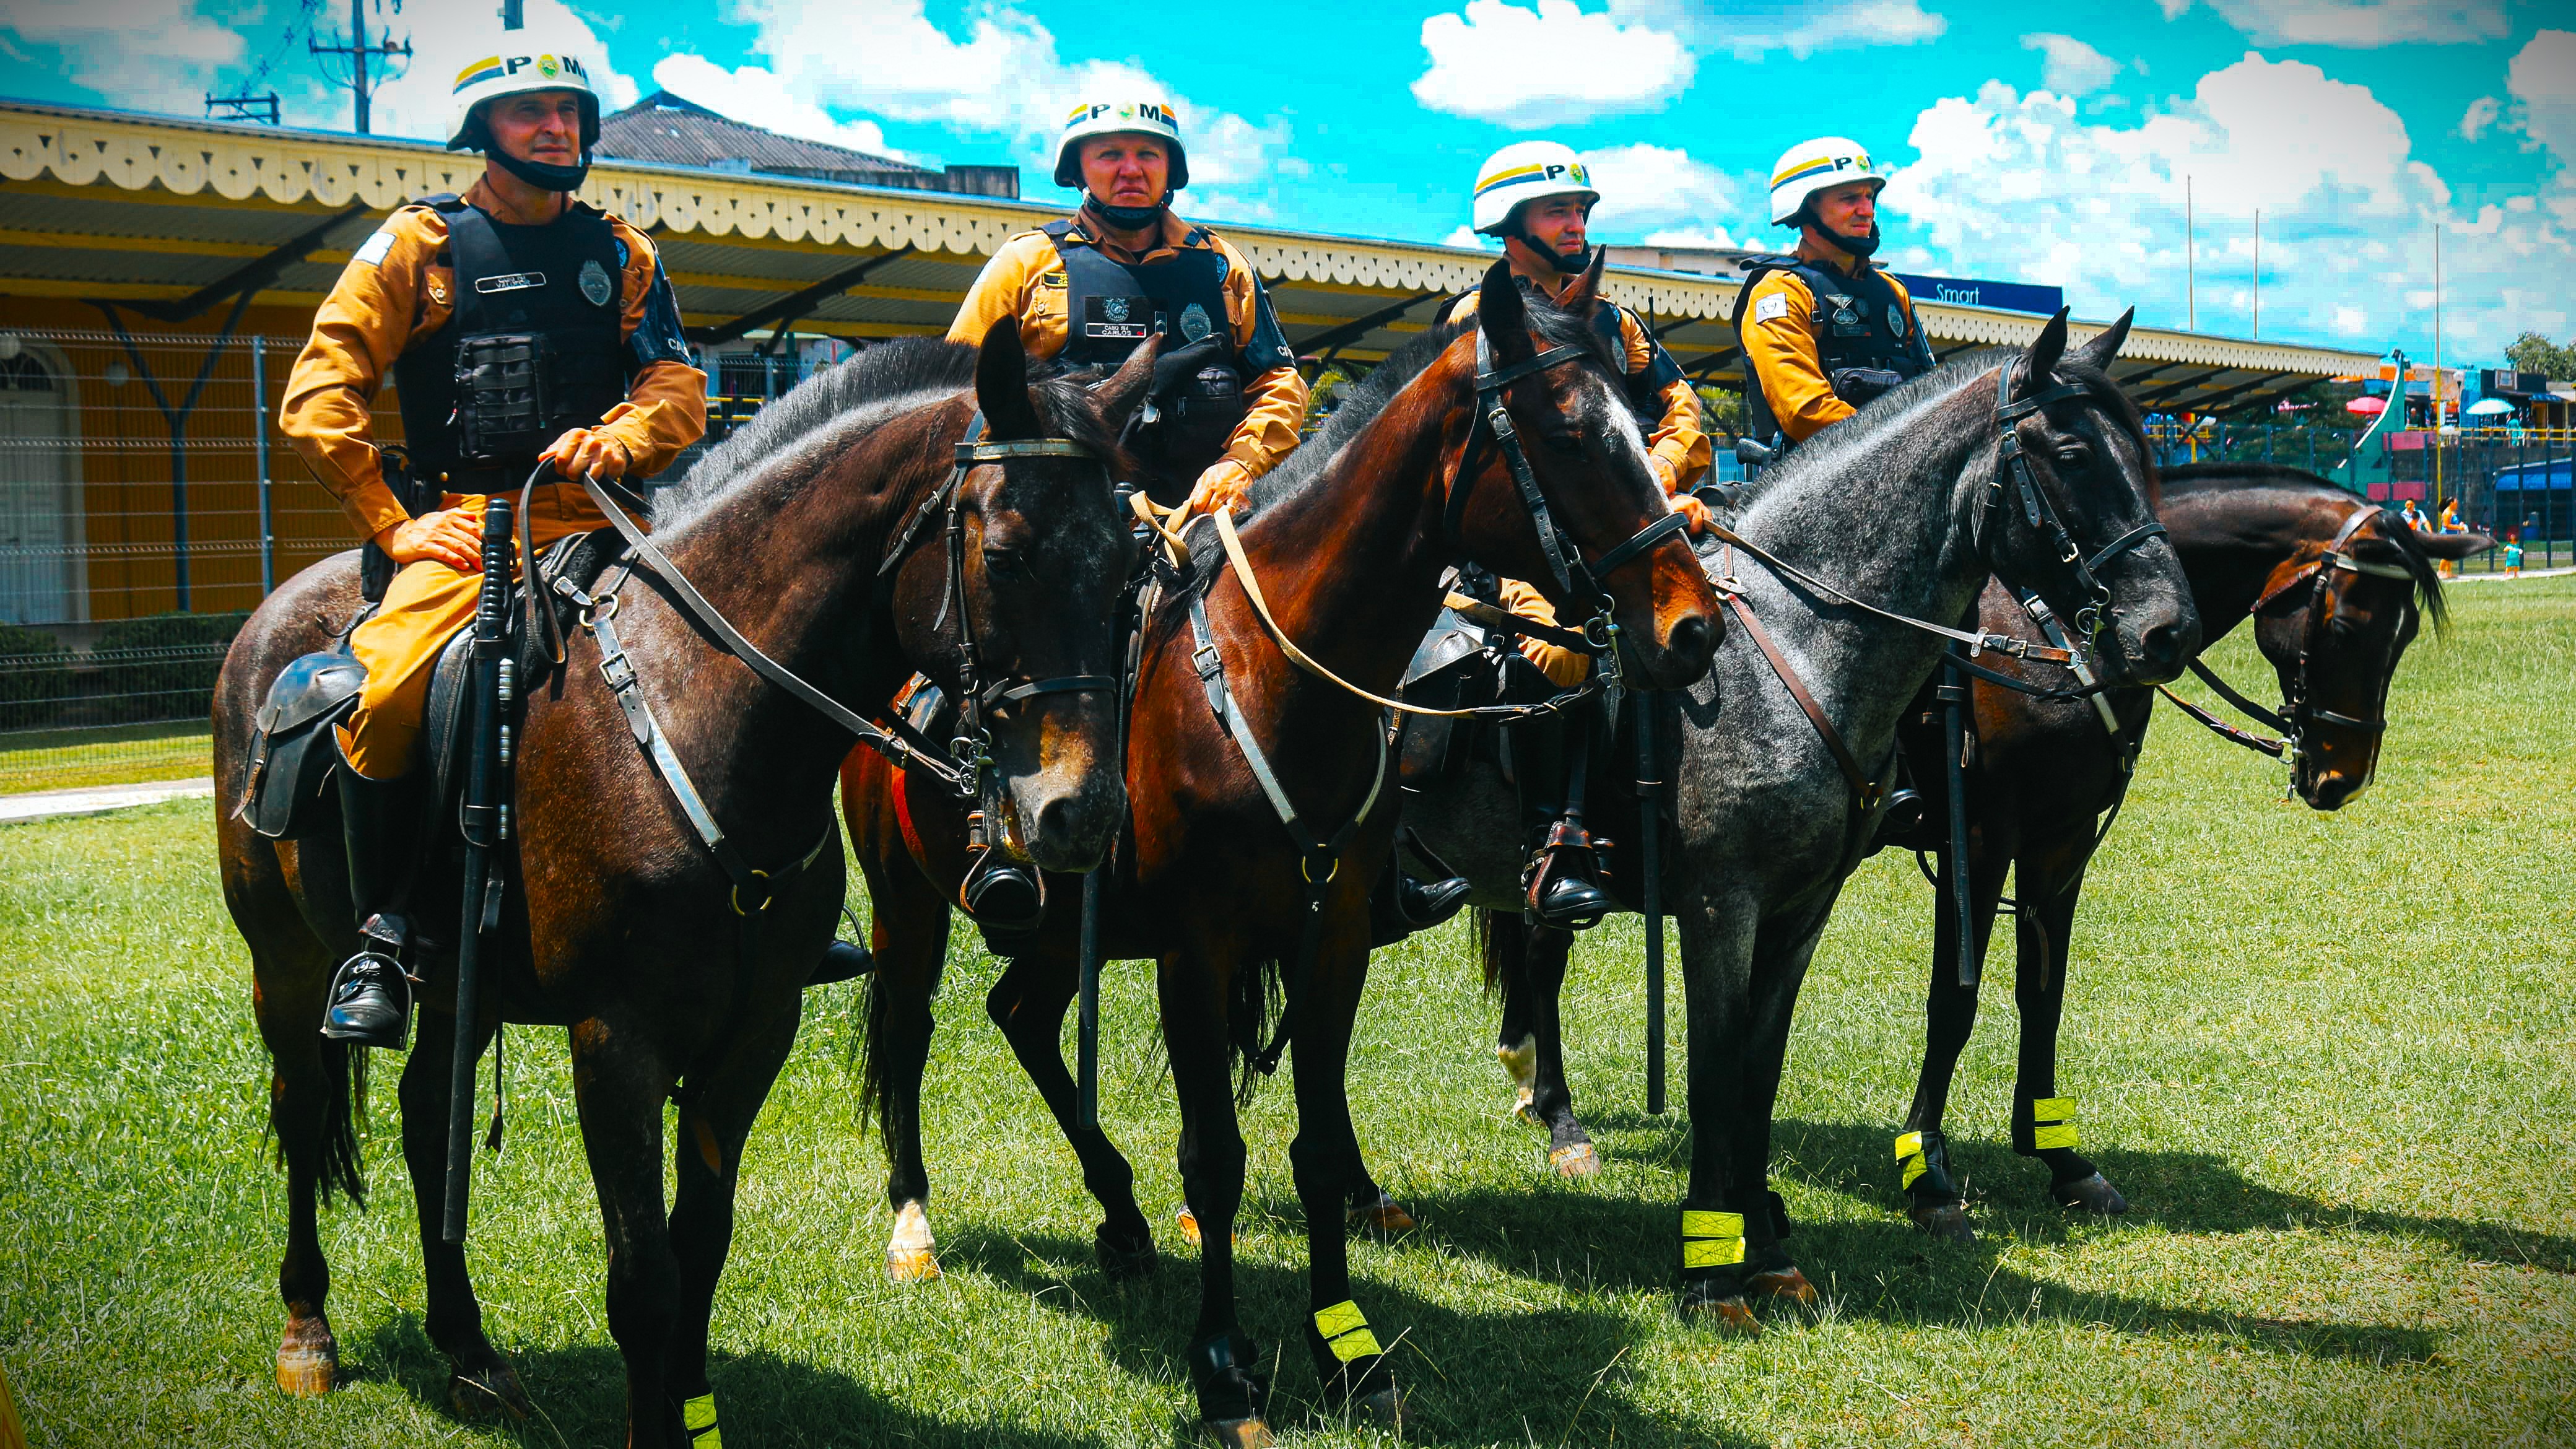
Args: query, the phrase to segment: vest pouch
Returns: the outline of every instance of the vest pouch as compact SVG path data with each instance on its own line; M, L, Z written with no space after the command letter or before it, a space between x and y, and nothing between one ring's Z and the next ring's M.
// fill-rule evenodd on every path
M1862 367L1834 369L1829 380L1833 391L1838 398L1856 408L1873 401L1900 386L1905 379L1902 375L1892 370Z
M486 464L535 456L554 440L548 424L555 381L554 352L549 338L542 334L510 333L470 335L459 344L457 367L457 432L463 457L469 463Z

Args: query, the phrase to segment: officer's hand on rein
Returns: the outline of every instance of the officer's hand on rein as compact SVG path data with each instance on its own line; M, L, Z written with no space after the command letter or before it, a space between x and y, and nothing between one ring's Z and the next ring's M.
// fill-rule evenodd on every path
M541 460L553 462L559 475L567 479L589 474L612 480L622 477L631 464L631 457L623 444L605 434L586 428L574 428L562 435L541 456Z
M1706 504L1696 497L1688 494L1672 496L1669 501L1674 512L1682 514L1688 521L1687 528L1692 535L1705 535L1712 522L1712 517Z
M465 574L481 571L479 523L460 510L437 510L389 527L379 533L373 541L400 568L425 560L438 562Z
M1242 464L1230 458L1221 460L1204 471L1199 477L1185 506L1185 512L1191 514L1210 513L1219 508L1232 512L1240 509L1248 492L1252 477Z

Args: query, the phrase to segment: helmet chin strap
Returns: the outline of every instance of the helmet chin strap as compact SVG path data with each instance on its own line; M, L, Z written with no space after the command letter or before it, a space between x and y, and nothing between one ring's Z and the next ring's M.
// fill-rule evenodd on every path
M1588 268L1592 249L1588 245L1569 256L1540 241L1524 225L1516 228L1512 235L1559 273L1569 275L1578 275Z
M1881 245L1882 235L1874 220L1866 236L1856 238L1841 234L1825 224L1810 201L1801 208L1801 226L1811 226L1837 247L1858 260L1867 260Z
M592 157L585 151L579 164L565 166L520 159L494 143L486 152L487 157L521 181L545 191L569 193L578 189L585 181Z
M1148 207L1125 207L1113 206L1093 194L1086 193L1086 200L1089 206L1115 227L1128 232L1141 231L1157 223L1167 208L1163 203Z

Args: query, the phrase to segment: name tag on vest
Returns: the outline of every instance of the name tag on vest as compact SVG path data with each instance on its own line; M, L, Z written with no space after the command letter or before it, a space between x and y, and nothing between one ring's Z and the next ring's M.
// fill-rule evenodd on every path
M546 276L541 272L524 272L477 278L474 285L478 293L491 294L542 287L546 285Z
M1151 297L1107 296L1084 297L1085 315L1082 325L1082 335L1087 338L1126 340L1142 340L1153 333L1154 307Z

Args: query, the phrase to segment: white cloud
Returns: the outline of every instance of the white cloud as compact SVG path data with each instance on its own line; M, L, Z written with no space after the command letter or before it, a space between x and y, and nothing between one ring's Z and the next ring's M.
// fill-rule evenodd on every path
M199 114L206 91L222 88L221 74L245 63L246 42L231 25L197 15L195 0L11 0L0 32L18 41L59 47L67 79L124 107Z
M2481 96L2471 102L2456 130L2461 137L2472 142L2477 141L2488 127L2496 121L2501 113L2501 104L2495 97Z
M2039 50L2044 54L2043 85L2058 94L2080 96L2103 88L2121 73L2123 66L2082 41L2068 35L2044 32L2022 35L2021 44L2025 50Z
M2080 314L2106 316L2135 301L2152 325L2181 325L2185 310L2184 192L2188 177L2198 222L2200 324L2205 331L2242 332L2250 320L2229 294L2250 288L2251 213L2262 210L2264 332L2373 346L2431 329L2424 305L2408 297L2430 284L2430 224L2444 224L2445 324L2462 353L2495 352L2525 324L2504 289L2537 277L2576 275L2576 192L2562 168L2534 208L2491 206L2461 217L2441 176L2413 156L2404 123L2366 88L2335 81L2313 66L2248 56L2202 77L2193 94L2125 126L2081 122L2073 99L1989 82L1973 97L1947 98L1920 114L1909 140L1923 160L1896 173L1882 199L1891 259L1901 266L2063 285ZM2534 97L2549 95L2555 75L2530 83ZM2544 132L2548 105L2524 102ZM2532 67L2547 74L2550 51Z
M794 136L899 159L911 159L887 146L881 127L865 119L841 122L817 105L788 94L772 71L747 65L730 72L694 53L665 56L652 71L655 85L737 121Z
M1725 53L1742 62L1758 61L1767 53L1783 50L1801 59L1817 51L1878 45L1908 45L1936 39L1946 31L1947 21L1923 9L1917 0L1726 0L1610 0L1611 14L1677 34L1698 55Z
M2169 22L2178 19L2190 10L2195 0L2156 0L2165 20Z
M1656 230L1706 231L1735 210L1738 192L1735 182L1714 166L1694 159L1684 150L1644 144L1583 152L1584 163L1602 197L1593 214L1590 230L1596 239L1622 240Z
M1461 223L1447 236L1443 238L1440 244L1447 247L1468 248L1487 251L1499 250L1500 243L1475 231L1467 223Z
M2468 43L2502 38L2508 33L2504 0L2209 0L2219 15L2260 45L2315 45L2367 48L2409 43ZM2169 0L2164 0L2168 20L2181 13Z
M1733 238L1723 226L1701 229L1672 229L1650 232L1643 239L1644 244L1652 247L1715 249L1736 249L1744 245Z
M2515 125L2535 142L2554 151L2563 162L2576 162L2576 31L2542 29L2509 63L2507 90L2518 103Z
M492 13L479 7L469 23L437 23L426 8L394 21L390 32L398 39L407 36L414 53L403 73L374 92L372 129L380 133L436 140L446 139L455 79L468 65L494 53L498 22L484 19ZM607 43L597 30L561 0L525 0L527 30L581 58L605 110L613 111L635 103L642 93L634 79L614 68ZM349 113L346 92L341 92L326 125L347 126Z
M1669 99L1690 83L1697 63L1676 35L1644 23L1624 24L1612 13L1584 13L1573 0L1536 0L1535 9L1524 9L1500 0L1469 0L1462 13L1437 13L1424 20L1419 37L1431 63L1410 89L1425 108L1527 129L1646 109Z

